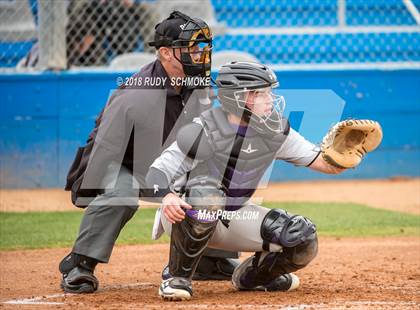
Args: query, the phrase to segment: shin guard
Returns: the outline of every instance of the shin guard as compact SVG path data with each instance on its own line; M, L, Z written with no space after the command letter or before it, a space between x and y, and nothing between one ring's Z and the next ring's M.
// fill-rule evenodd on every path
M172 225L170 248L169 270L172 277L179 277L191 279L202 255L217 226L217 212L224 209L225 196L224 192L218 184L207 177L198 177L187 184L186 196L186 200L193 208L187 211L185 219L181 222Z

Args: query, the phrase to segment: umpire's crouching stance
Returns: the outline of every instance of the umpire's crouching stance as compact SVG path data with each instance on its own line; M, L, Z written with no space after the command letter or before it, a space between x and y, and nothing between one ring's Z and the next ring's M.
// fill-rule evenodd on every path
M86 145L78 150L76 157L67 178L66 190L71 190L73 203L79 207L87 207L82 220L79 233L72 250L59 264L59 269L63 276L61 286L64 291L74 293L91 293L98 289L98 279L93 275L96 263L108 263L115 242L124 225L131 219L138 207L138 198L146 196L145 183L144 178L150 165L166 146L172 143L179 128L189 123L210 105L204 89L196 89L173 83L174 78L195 77L209 77L211 64L212 35L208 26L203 20L189 17L179 12L173 12L169 17L156 26L155 41L149 44L157 48L157 60L145 66L116 91L112 95L107 104L97 119L95 128L90 134ZM208 251L199 268L201 279L229 279L237 262L227 257L238 257L236 252Z

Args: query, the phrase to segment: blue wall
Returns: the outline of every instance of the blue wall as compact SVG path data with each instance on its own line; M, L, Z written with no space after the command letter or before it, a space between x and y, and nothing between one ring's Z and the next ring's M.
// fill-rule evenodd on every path
M111 90L116 88L116 77L131 75L126 72L67 72L56 73L0 75L1 108L0 119L0 187L63 187L66 174L77 146L82 145L93 126L95 117L105 103ZM415 70L398 70L396 71L325 71L277 72L282 89L331 89L346 101L342 120L349 117L374 119L380 121L384 130L384 141L377 151L369 155L359 168L347 172L337 178L377 178L399 175L420 176L420 141L420 73ZM332 178L312 172L307 169L298 169L283 163L276 163L271 180L287 180ZM301 124L301 115L295 112L291 117L292 124L298 129ZM318 131L304 134L314 142L319 142L322 136ZM289 110L300 103L294 102L293 96L288 96L286 91L285 95ZM314 106L321 105L314 97ZM323 118L321 113L317 117Z

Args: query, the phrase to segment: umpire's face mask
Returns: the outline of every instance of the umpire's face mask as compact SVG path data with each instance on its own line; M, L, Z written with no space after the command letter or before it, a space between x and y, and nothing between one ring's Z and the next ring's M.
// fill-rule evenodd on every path
M180 60L175 56L181 63L186 76L210 77L211 69L212 36L210 29L206 24L202 25L194 20L187 22L184 26L184 28L179 37L179 40L174 41L174 48L180 47Z

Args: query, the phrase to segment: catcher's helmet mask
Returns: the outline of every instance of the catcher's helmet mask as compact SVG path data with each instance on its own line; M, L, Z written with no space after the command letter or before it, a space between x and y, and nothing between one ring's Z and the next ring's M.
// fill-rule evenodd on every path
M192 18L178 11L173 11L166 20L156 26L155 41L149 42L149 46L155 46L156 50L162 47L172 47L174 57L182 64L184 72L187 76L193 76L210 77L211 68L212 34L210 28L204 21L198 18ZM180 59L176 56L175 49L180 49Z
M285 130L283 114L285 107L285 100L283 96L274 94L272 90L280 85L274 72L268 67L258 63L246 62L231 62L221 67L216 82L218 89L218 97L221 103L222 109L239 117L248 123L250 127L263 134L277 134ZM268 114L260 115L253 113L251 109L247 106L248 97L250 92L266 92L268 88L270 92L270 98L271 110ZM259 104L267 104L267 102L259 102Z

